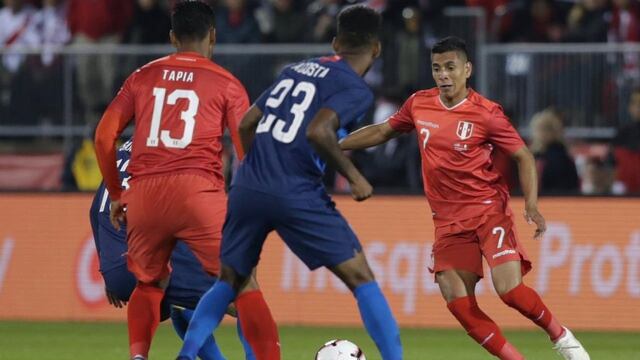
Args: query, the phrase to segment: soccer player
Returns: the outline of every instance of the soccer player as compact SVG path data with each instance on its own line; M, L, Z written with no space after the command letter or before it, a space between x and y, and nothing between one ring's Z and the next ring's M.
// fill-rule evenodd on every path
M371 186L339 148L336 130L348 127L363 116L373 101L372 93L362 78L381 51L379 39L380 15L364 5L345 8L338 16L337 36L332 42L336 55L303 61L286 67L271 87L266 90L245 115L240 126L242 142L248 153L236 173L229 195L229 210L224 228L221 253L222 271L220 279L200 301L188 330L179 359L193 359L204 340L219 323L226 309L257 264L264 240L274 229L295 254L311 269L326 266L342 280L354 294L365 326L385 360L397 360L403 357L397 324L367 262L358 239L346 221L336 209L321 181L326 161L349 180L353 198L360 202L372 194Z
M105 290L108 302L117 308L122 308L128 301L136 285L136 278L126 267L126 259L125 255L127 251L126 234L126 227L122 226L120 230L116 230L111 223L109 217L110 202L107 189L102 183L94 197L90 211L90 221L100 264L100 271L105 282ZM171 256L172 275L161 305L161 322L170 316L175 330L179 336L183 338L195 307L199 299L215 282L216 278L206 274L193 254L184 243L179 241ZM132 143L130 139L117 150L117 162L122 188L127 189L130 176L126 171L129 164ZM225 360L213 337L211 336L206 341L199 353L199 357L204 360ZM249 346L242 334L239 320L237 326L239 337L244 347L247 360L255 359Z
M546 229L545 222L537 207L537 178L534 158L499 106L467 87L472 68L464 41L454 37L448 37L435 44L431 52L432 72L437 88L415 92L398 111L383 123L365 127L349 135L341 144L343 150L363 149L383 143L401 134L415 130L420 144L425 192L433 212L436 239L433 248L435 278L449 309L471 337L492 354L502 359L523 359L522 355L505 339L497 325L478 306L474 293L476 283L483 276L482 255L490 266L494 286L501 299L547 332L559 353L566 359L590 359L586 351L568 329L562 326L545 305L538 294L522 282L522 278L531 268L531 264L515 232L513 215L508 205L509 191L492 165L491 155L495 147L511 155L518 163L520 180L525 198L525 219L536 224L535 238L541 237Z
M100 121L96 133L96 154L111 201L110 218L117 230L126 217L128 250L127 259L128 267L138 281L127 307L131 358L145 359L160 318L160 305L170 274L168 261L178 238L188 245L207 273L214 276L219 273L219 252L223 220L226 214L226 199L221 156L223 131L226 126L235 140L238 155L242 157L242 149L237 139L238 124L249 105L247 94L241 83L228 72L210 60L215 41L214 14L210 6L198 1L184 1L176 4L172 14L171 42L178 49L175 54L151 62L130 75ZM240 297L250 297L257 305L248 309L236 302L242 321L261 323L262 338L278 343L277 329L260 291L245 291ZM116 165L116 140L133 118L136 118L132 156L128 170L131 175L130 188L122 193ZM245 331L245 335L258 357L252 333Z

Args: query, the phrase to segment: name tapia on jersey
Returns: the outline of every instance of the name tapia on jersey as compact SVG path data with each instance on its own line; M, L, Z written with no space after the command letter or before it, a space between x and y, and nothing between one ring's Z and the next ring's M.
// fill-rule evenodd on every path
M193 82L194 80L194 72L190 71L169 70L165 69L162 74L163 80L170 81Z

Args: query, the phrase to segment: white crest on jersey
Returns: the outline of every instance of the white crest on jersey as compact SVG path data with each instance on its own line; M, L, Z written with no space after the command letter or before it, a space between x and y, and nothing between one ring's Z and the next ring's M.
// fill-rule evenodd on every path
M473 128L473 123L466 121L459 121L458 124L457 131L457 135L461 140L465 140L470 138L472 136Z

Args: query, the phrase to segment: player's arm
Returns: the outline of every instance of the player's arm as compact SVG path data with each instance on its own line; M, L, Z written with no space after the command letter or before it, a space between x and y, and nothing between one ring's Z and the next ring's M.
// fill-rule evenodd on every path
M245 154L248 152L252 142L255 136L255 132L258 124L263 114L259 107L253 104L245 114L240 123L239 128L239 134L241 141Z
M119 221L125 221L124 208L120 202L120 197L122 192L121 183L117 166L117 150L116 141L133 117L134 113L134 102L132 86L134 76L130 76L109 106L105 112L97 127L95 135L95 148L98 164L111 200L110 218L112 223L116 230L120 229Z
M341 141L340 145L343 150L351 150L367 148L384 143L404 133L414 130L412 110L413 102L416 96L411 96L402 106L399 110L384 122L379 124L366 126L352 133Z
M230 134L238 159L242 160L251 142L245 143L240 133L242 120L249 107L249 99L245 89L239 81L232 81L227 88L227 97L228 95L227 106L225 116L225 122Z
M526 146L522 146L519 150L512 154L512 158L514 158L518 165L519 180L522 188L525 200L525 218L530 225L532 222L536 223L537 227L533 238L540 238L546 229L546 224L544 218L540 213L537 206L538 198L538 179L534 156Z
M360 201L364 200L371 196L372 192L372 187L355 166L342 152L337 137L336 132L340 127L340 122L336 112L327 108L321 108L317 113L307 128L306 137L317 153L331 166L348 180L351 186L352 195L355 200Z
M388 122L384 122L379 124L371 125L363 127L350 134L339 143L342 150L352 150L368 148L374 146L384 143L402 134L402 133L392 128Z

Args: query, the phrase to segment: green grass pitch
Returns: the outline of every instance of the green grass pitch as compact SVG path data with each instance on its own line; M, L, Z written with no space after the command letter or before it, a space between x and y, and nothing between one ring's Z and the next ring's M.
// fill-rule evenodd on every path
M66 323L0 322L0 360L60 360L89 359L96 360L127 359L127 336L125 323ZM406 360L474 360L493 359L467 337L462 330L424 329L405 329L401 331ZM312 360L318 347L328 340L334 338L344 338L353 341L363 349L369 360L380 359L374 345L362 328L321 328L280 326L283 360ZM575 332L595 360L640 360L640 333L620 332ZM541 331L522 331L507 330L505 335L531 360L561 359L551 350L548 340ZM159 328L152 347L151 359L174 359L181 343L168 323L163 323ZM243 354L233 326L222 326L217 333L217 340L228 360L243 360Z

